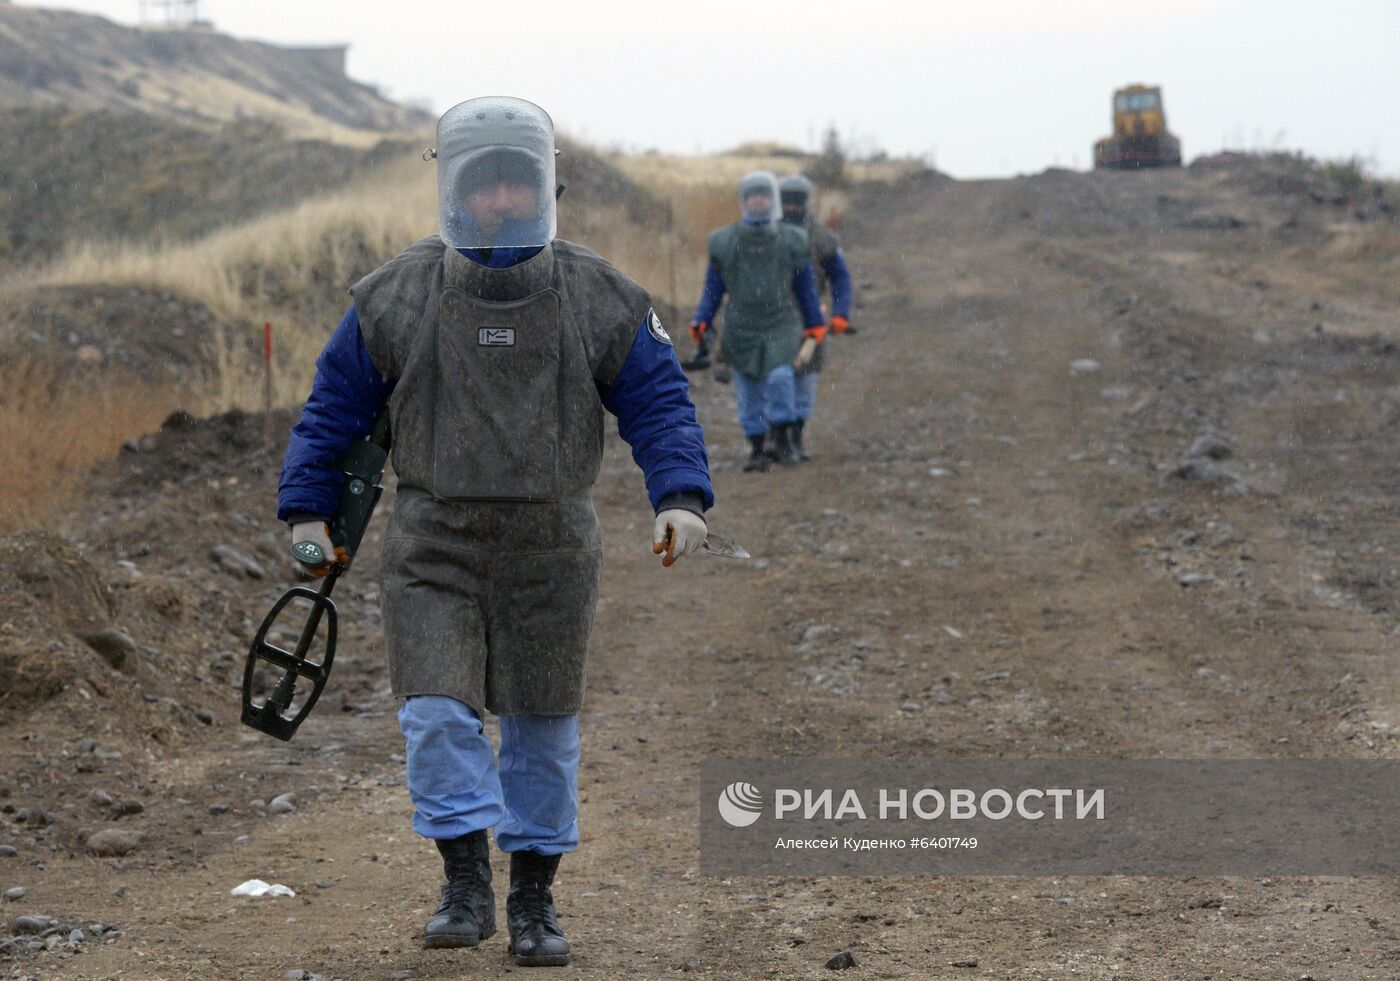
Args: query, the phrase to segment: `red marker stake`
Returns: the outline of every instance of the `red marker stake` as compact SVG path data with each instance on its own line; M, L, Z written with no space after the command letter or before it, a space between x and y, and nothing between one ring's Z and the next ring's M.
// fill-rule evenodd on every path
M272 371L272 327L270 322L264 322L264 370L265 383L264 387L265 417L265 431L267 440L271 444L272 436L272 394L273 390Z

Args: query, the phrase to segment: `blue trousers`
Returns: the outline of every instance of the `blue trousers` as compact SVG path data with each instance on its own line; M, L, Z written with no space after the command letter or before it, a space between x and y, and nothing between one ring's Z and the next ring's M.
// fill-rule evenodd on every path
M792 366L784 364L772 369L762 380L755 380L738 371L733 372L733 380L736 396L739 422L746 438L764 435L770 425L785 425L797 421L795 406L795 376Z
M493 827L498 847L504 852L531 851L549 855L573 851L578 845L578 812L579 716L510 715L500 717L500 753L499 766L479 715L466 704L447 696L425 695L407 697L397 717L407 745L408 790L414 806L413 829L430 839L450 839Z
M811 371L804 374L795 375L795 415L796 421L804 422L809 419L815 406L818 383L820 376L820 371Z

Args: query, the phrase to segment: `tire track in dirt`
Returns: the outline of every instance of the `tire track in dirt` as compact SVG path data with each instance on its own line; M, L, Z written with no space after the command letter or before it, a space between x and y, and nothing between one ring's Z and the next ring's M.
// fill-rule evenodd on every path
M761 742L808 755L1209 756L1352 755L1344 742L1298 729L1344 674L1343 651L1355 663L1373 661L1381 638L1372 625L1322 609L1289 619L1204 601L1146 568L1119 527L1125 504L1164 494L1155 476L1135 469L1132 449L1119 447L1100 389L1145 371L1115 350L1106 311L1095 310L1093 283L1042 266L1036 242L902 238L898 225L886 230L891 246L856 251L856 269L893 268L900 283L924 285L866 313L888 328L829 373L823 421L828 429L897 438L902 406L916 404L942 440L905 436L905 448L921 465L906 467L917 500L904 509L853 448L822 461L844 475L819 474L820 499L838 508L875 510L886 535L880 542L898 557L917 558L892 531L919 509L963 557L958 567L924 580L938 595L903 588L899 576L859 577L862 597L883 593L884 605L865 597L848 622L885 610L936 635L939 622L960 623L974 645L918 644L951 683L924 690L950 700L927 725L899 718L894 698L855 697L818 705L829 739L800 739L772 725ZM1103 930L1092 922L1104 909L1069 917L1061 908L1040 916L1041 929L1099 937L1092 945L1136 964L1142 976L1172 977L1196 963L1239 977L1260 952L1241 938L1216 946L1181 923L1201 890L1217 890L1251 918L1269 912L1286 921L1316 906L1304 900L1313 883L1297 883L1289 904L1269 882L1101 882L1103 905L1143 917L1132 930ZM873 931L846 923L835 934L868 945L870 934L905 936L894 945L938 951L936 932L918 912L931 883L893 885L885 879L880 903L868 899L854 920L904 928ZM964 652L984 639L1018 653L1010 679L1025 707L957 694L958 682L1005 663ZM789 899L782 914L731 913L709 940L745 935L768 957L779 957L771 936L799 919ZM955 491L933 490L919 468L950 445L967 458ZM954 949L966 949L969 925L995 956L1033 940L981 930L963 918ZM1373 944L1370 925L1355 921L1321 927L1317 947L1329 947L1333 930ZM1067 376L1072 357L1101 358L1106 368L1087 382ZM866 673L889 676L914 657L867 655ZM1369 902L1391 902L1392 890L1348 881L1341 890ZM1022 889L951 880L946 885L1005 900ZM747 666L765 678L793 668L780 653ZM1286 572L1292 549L1266 546L1260 561ZM997 961L1009 976L1039 976L1035 960ZM861 908L861 885L817 888ZM854 366L860 400L831 401ZM875 947L900 967L888 976L918 975L917 961ZM1061 971L1068 955L1054 944L1033 943L1052 948L1041 968ZM813 971L799 944L783 969ZM937 202L907 211L921 218L950 211ZM839 589L853 578L817 574L817 583ZM1289 955L1302 963L1312 955L1305 940ZM803 699L790 682L784 710ZM1116 951L1103 935L1123 937Z

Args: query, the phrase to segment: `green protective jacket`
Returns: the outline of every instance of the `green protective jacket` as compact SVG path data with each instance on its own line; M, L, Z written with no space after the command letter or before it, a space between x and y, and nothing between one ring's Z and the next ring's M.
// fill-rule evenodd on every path
M752 379L762 379L777 366L794 361L803 338L802 317L793 292L793 280L809 260L809 244L805 231L792 225L753 226L738 222L713 231L709 237L709 257L724 279L728 299L721 318L721 351L728 365Z

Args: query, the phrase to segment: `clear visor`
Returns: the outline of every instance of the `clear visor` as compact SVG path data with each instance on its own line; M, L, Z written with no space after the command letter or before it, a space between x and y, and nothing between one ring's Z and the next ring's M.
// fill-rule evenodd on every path
M810 181L800 175L783 178L779 183L780 201L784 219L793 222L803 222L809 216L813 191L813 186Z
M440 233L451 248L531 247L545 245L554 239L557 227L555 207L556 178L552 121L542 109L522 99L491 97L464 102L447 111L439 122L437 156Z
M739 187L739 200L741 220L750 224L776 223L781 220L782 214L776 177L772 173L765 171L756 171L745 176L741 181Z

